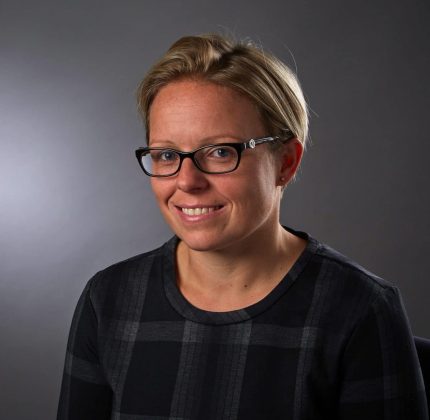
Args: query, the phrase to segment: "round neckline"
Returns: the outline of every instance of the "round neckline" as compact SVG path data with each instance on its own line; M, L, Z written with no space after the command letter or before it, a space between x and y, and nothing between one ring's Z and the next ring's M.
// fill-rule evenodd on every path
M195 306L186 299L181 292L176 282L176 249L180 239L176 236L173 237L165 244L164 249L162 265L162 279L167 299L176 311L186 319L198 323L217 325L224 325L247 321L266 310L276 302L291 286L296 280L305 267L312 256L316 253L318 246L318 242L305 232L296 231L288 227L283 226L289 232L306 240L307 243L305 248L288 272L269 294L257 302L249 306L236 310L221 312L206 311Z

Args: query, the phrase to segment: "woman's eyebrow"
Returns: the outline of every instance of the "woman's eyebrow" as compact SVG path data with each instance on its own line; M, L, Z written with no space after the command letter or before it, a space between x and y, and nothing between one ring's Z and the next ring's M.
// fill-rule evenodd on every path
M159 139L161 140L149 140L148 145L150 147L154 146L155 147L170 147L174 148L176 145L177 144L172 141L168 140L163 140Z
M243 140L243 138L239 136L231 134L219 134L203 138L198 141L201 145L224 142L227 140ZM149 142L149 146L156 147L163 147L176 148L178 147L178 143L168 139L151 139Z

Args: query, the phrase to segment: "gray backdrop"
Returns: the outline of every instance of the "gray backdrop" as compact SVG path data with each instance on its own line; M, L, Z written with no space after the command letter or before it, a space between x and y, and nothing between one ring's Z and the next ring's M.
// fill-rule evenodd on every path
M311 141L297 182L288 189L283 201L282 222L311 233L400 287L414 334L430 337L430 326L428 322L429 192L429 40L430 2L426 1L249 1L178 1L13 0L0 2L0 340L0 419L54 419L69 325L78 296L91 275L105 266L158 246L171 235L158 213L148 183L135 162L133 150L144 142L144 132L134 107L134 88L151 63L179 36L211 31L230 31L241 37L250 36L296 68L311 108Z

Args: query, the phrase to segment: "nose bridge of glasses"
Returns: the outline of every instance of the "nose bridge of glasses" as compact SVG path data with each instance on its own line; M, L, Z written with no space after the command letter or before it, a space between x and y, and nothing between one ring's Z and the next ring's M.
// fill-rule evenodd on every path
M195 171L202 172L202 168L201 168L197 159L196 158L196 153L200 151L198 150L193 150L195 151L187 152L177 151L176 153L178 154L180 159L179 164L177 171L181 171L185 159L189 158L191 160L192 164L192 169Z

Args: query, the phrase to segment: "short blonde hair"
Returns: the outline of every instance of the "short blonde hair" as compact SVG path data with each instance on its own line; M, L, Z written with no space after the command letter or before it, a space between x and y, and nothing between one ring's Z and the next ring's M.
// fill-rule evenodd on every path
M184 36L174 43L160 60L152 67L139 85L137 93L138 108L143 118L146 129L146 137L148 142L150 132L149 119L150 107L155 97L161 88L169 83L179 79L188 78L194 78L215 83L224 86L232 88L250 98L256 105L262 117L263 122L269 131L267 135L274 135L293 134L305 146L308 133L308 115L306 101L296 76L288 66L271 54L267 53L249 41L236 41L218 34L205 34L198 36Z

